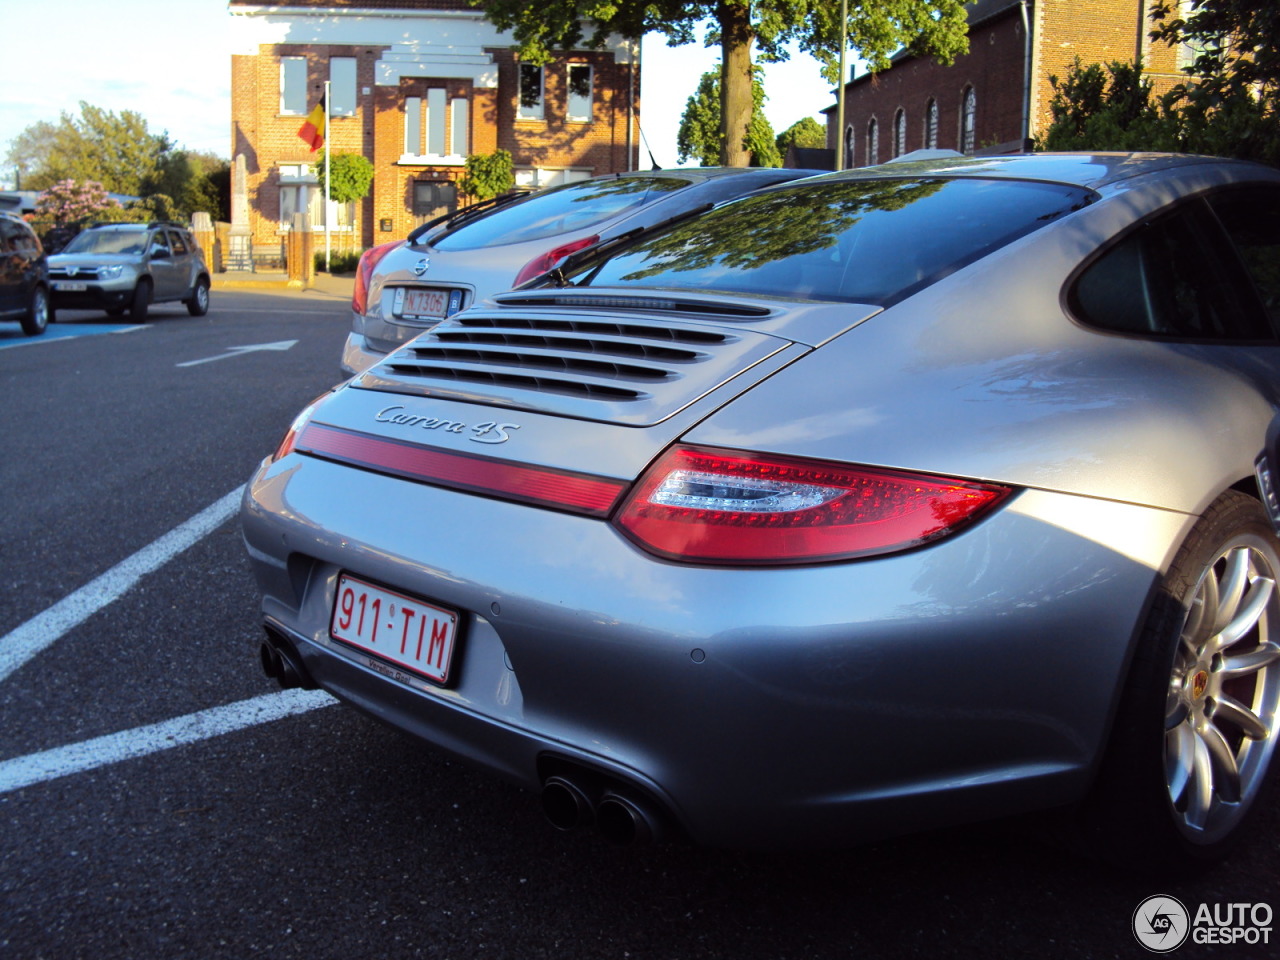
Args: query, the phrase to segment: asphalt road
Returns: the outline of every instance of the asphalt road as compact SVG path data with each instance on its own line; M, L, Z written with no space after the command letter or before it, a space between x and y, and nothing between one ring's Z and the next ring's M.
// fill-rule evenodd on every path
M19 335L0 324L0 478L6 502L0 527L0 647L31 635L72 597L90 613L59 632L53 628L0 682L0 957L20 960L86 958L556 958L683 958L1145 957L1130 928L1135 909L1149 895L1172 894L1190 907L1266 902L1280 911L1280 817L1272 800L1252 841L1231 864L1196 879L1117 871L1044 840L1039 823L991 825L888 841L860 849L766 856L667 845L616 850L590 835L559 835L542 821L535 797L409 741L345 708L307 702L296 714L261 723L252 714L284 701L257 669L258 601L233 516L147 571L121 581L119 567L238 488L276 443L295 412L334 381L348 314L345 301L312 293L290 296L217 290L206 319L162 306L142 329L8 345ZM1280 956L1276 944L1186 944L1173 957ZM58 332L92 333L109 326L93 314L62 313ZM229 732L214 734L202 710L234 713ZM30 767L38 774L17 786L14 771ZM291 341L288 349L235 350Z

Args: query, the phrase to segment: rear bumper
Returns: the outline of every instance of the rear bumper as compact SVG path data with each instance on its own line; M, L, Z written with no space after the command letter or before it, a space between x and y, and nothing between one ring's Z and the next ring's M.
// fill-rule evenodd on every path
M1188 523L1182 515L1032 492L964 534L915 552L864 562L769 570L729 570L662 563L640 552L606 523L424 486L295 455L261 469L246 492L242 516L245 540L264 592L264 614L295 641L311 675L330 692L389 723L537 790L549 759L566 759L636 785L652 797L698 842L739 847L790 846L858 840L1070 802L1087 788L1156 570ZM390 678L386 665L331 640L327 631L337 577L345 570L462 612L457 684L449 690ZM1124 531L1125 544L1106 542L1106 530Z

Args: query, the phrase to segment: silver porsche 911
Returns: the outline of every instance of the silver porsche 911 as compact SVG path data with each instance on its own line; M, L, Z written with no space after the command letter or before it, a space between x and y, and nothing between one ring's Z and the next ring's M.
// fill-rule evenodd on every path
M252 480L243 505L243 531L265 598L264 669L284 685L318 685L359 709L540 792L545 814L562 829L591 825L616 842L671 835L736 848L831 844L1044 808L1066 808L1080 834L1115 855L1184 863L1221 858L1247 831L1277 740L1280 670L1276 472L1280 464L1280 172L1237 162L1163 155L1039 156L909 162L815 177L759 192L610 252L583 251L540 279L454 316L308 407Z

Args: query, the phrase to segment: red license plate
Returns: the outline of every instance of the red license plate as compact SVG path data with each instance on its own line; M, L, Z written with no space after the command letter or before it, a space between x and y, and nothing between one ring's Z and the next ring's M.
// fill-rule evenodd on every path
M331 635L338 640L439 684L448 682L458 629L458 614L344 574L339 579L330 628Z
M448 291L414 289L405 289L404 303L401 312L401 316L415 318L432 318L443 319L446 314L448 303Z

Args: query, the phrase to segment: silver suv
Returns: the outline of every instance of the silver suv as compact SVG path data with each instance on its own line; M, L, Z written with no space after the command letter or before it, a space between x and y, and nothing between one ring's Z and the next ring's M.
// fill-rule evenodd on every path
M192 316L204 316L209 306L210 276L201 251L188 230L179 224L156 222L93 225L80 233L58 254L48 258L54 308L101 309L116 317L128 310L133 320L145 320L151 303L181 301Z

